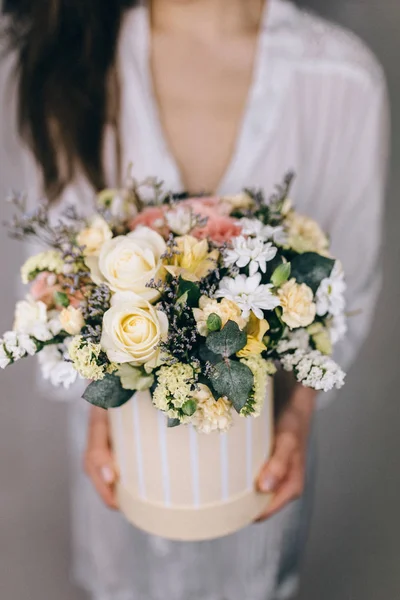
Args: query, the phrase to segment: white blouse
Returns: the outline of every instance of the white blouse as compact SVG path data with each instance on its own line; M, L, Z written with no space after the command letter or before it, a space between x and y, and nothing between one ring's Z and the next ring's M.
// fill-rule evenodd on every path
M381 280L380 254L381 230L388 151L388 113L385 81L382 69L370 52L356 36L315 16L302 11L286 0L267 0L252 85L233 156L217 191L222 194L237 192L245 187L262 187L268 195L290 169L298 174L291 193L296 209L317 219L332 239L333 252L343 262L348 286L349 331L346 339L337 350L337 360L346 369L358 352L368 330ZM76 569L78 577L98 600L215 600L269 600L275 592L285 550L286 533L296 527L299 511L296 503L263 525L248 528L226 539L198 544L175 544L151 538L134 530L119 517L105 510L80 472L80 455L85 439L85 410L81 401L73 416L72 449L74 458ZM180 172L166 142L157 112L149 70L149 23L147 10L143 7L127 12L120 37L119 60L122 88L120 120L123 164L125 169L133 162L135 177L157 176L173 191L182 191ZM67 190L64 198L82 203L83 197L92 193L87 185L77 184ZM105 146L110 183L114 183L113 140L108 136ZM31 187L35 175L29 160L26 185ZM22 187L18 180L13 187Z

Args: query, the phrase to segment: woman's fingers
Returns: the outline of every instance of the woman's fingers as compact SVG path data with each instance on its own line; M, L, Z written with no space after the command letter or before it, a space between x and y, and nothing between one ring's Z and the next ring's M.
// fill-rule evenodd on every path
M282 481L287 477L289 470L292 456L297 447L297 441L295 436L289 432L283 432L278 434L275 442L275 446L273 454L269 461L267 461L258 477L257 484L259 491L266 493L270 493L276 490Z
M292 458L287 476L277 488L271 499L269 504L264 512L257 520L259 522L269 518L282 509L289 503L297 499L302 495L304 487L304 480L305 468L299 454L295 454Z
M117 480L117 475L110 443L109 428L109 424L106 411L99 409L92 409L89 425L88 434L88 442L84 460L84 464L85 470L105 504L109 507L114 509L118 508L115 490L115 484Z

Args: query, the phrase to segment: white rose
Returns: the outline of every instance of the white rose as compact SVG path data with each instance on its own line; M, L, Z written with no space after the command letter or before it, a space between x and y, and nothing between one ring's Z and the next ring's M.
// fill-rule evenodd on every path
M42 301L35 301L32 297L27 296L26 300L18 302L16 306L14 323L13 328L16 332L31 335L41 341L49 341L53 336L49 329L48 324L47 307Z
M84 321L82 313L79 309L69 306L68 308L64 308L61 312L59 317L61 326L64 331L71 335L75 335L79 334L84 324Z
M98 256L101 248L104 243L112 238L112 233L106 221L102 217L97 215L90 222L89 226L80 232L77 237L77 242L80 246L84 246L83 252L85 256Z
M126 292L116 294L113 298L111 307L103 316L103 330L100 344L111 362L122 363L130 363L134 366L144 365L147 372L161 364L161 355L159 343L165 339L168 331L168 319L164 313L155 309L150 303L133 293Z
M108 241L102 246L98 260L90 258L86 260L91 272L94 282L98 284L105 283L115 292L131 291L150 301L157 299L158 291L145 286L152 279L160 278L163 269L161 257L167 249L164 239L156 232L147 227L139 227L133 232L125 236L120 236Z

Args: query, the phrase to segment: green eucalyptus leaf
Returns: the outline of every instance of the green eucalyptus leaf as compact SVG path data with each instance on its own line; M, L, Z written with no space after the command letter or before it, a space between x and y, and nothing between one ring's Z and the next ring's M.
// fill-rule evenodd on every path
M64 307L68 307L70 303L70 301L67 294L63 292L57 291L55 292L54 293L54 301L56 305Z
M213 386L219 397L226 396L232 403L236 411L240 412L245 405L248 399L254 383L254 377L252 372L247 365L240 362L227 359L214 367L212 374L210 378Z
M106 409L120 407L132 398L132 390L127 390L122 387L119 377L111 374L106 374L102 380L93 381L86 389L82 397L90 403L94 405Z
M197 403L195 399L188 399L182 406L182 410L184 414L188 416L192 416L196 411L197 407Z
M201 294L199 286L195 283L191 281L187 281L180 277L178 287L178 295L179 297L187 293L187 296L184 298L189 306L197 306Z
M291 263L292 267L291 272L291 276L295 278L298 283L304 283L310 287L315 294L322 280L330 276L335 262L334 260L313 252L308 252L299 255L294 258Z
M288 261L288 263L283 263L276 268L273 273L271 277L271 283L276 287L280 286L289 279L291 271L291 265Z
M240 329L236 322L229 320L225 325L221 331L214 332L210 332L206 341L207 347L213 352L221 355L225 357L228 357L234 354L243 348L247 342L247 336L245 332Z
M222 361L223 359L222 355L214 352L208 348L206 344L204 344L199 347L199 355L200 359L204 362L210 362L211 364L215 364Z
M167 427L169 428L173 428L179 426L181 423L179 419L175 418L168 418L167 423Z
M207 323L207 327L210 332L214 332L220 330L222 326L222 322L221 318L218 314L214 313L212 313L208 316Z

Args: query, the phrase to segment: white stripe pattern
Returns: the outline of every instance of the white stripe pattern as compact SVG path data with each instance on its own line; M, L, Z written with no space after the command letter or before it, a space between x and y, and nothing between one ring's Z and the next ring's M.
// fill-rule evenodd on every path
M195 430L193 426L190 426L190 445L191 467L192 482L193 496L193 503L196 508L200 506L200 486L199 465L198 442L198 434Z
M229 497L229 467L228 444L228 438L226 433L220 433L220 449L221 471L221 480L222 500L226 501Z
M168 461L167 442L166 433L167 435L167 420L164 414L160 410L158 413L158 424L161 459L162 474L162 478L164 497L164 501L166 506L171 506L170 482Z
M139 412L137 393L132 397L133 421L136 455L136 459L138 475L138 486L139 494L142 499L146 499L146 494L145 481L143 469L142 447L141 440L141 434Z

